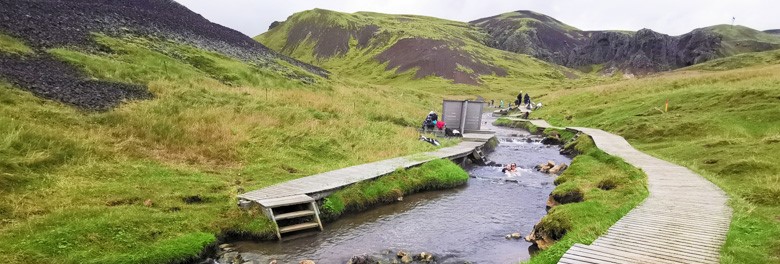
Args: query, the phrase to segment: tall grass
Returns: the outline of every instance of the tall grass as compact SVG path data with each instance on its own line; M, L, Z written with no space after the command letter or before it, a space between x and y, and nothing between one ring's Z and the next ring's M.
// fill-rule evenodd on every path
M322 212L325 219L332 220L347 212L361 211L377 204L394 202L406 195L424 190L435 190L449 188L464 184L468 181L469 175L457 165L446 159L429 161L418 167L398 171L374 180L361 182L344 188L326 197L322 206Z
M431 93L400 91L392 87L351 80L329 80L316 78L316 84L306 84L288 74L292 69L268 70L220 55L172 43L131 38L119 39L96 35L96 41L110 49L111 53L92 53L73 48L56 48L47 52L80 68L95 78L146 84L155 95L153 100L127 102L116 109L106 112L85 112L54 102L41 99L0 80L0 250L0 263L25 263L31 260L49 263L156 263L188 259L196 255L222 231L247 232L260 236L271 234L273 225L258 212L239 210L235 204L235 194L301 177L348 166L436 149L418 139L417 122L438 104ZM186 197L199 196L202 202L188 203Z
M772 263L780 261L780 219L780 187L777 176L780 172L780 159L776 137L780 132L780 88L780 65L752 59L775 57L777 51L763 53L739 56L711 62L693 68L647 78L552 92L544 98L549 103L540 111L534 113L558 125L570 125L598 127L621 135L637 148L658 157L690 168L713 182L730 195L730 204L735 210L726 243L721 252L721 263ZM750 67L723 71L716 71L725 63L732 65L755 65ZM669 99L669 109L665 111L665 101ZM708 72L699 72L694 69L708 69Z
M556 186L551 195L555 197L572 197L578 195L584 197L582 202L571 202L555 206L548 213L534 228L538 232L546 233L551 237L561 237L558 241L549 248L532 257L528 263L556 263L571 246L576 243L590 244L623 216L645 199L648 193L646 187L646 176L641 171L626 163L621 159L607 154L597 148L590 137L583 135L566 147L576 149L580 154L573 159L570 167L560 176L555 181ZM610 183L609 189L602 186L606 182Z

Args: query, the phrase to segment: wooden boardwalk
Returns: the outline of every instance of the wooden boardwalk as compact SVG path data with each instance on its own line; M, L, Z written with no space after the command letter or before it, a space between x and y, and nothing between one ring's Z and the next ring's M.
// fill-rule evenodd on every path
M732 210L727 204L728 197L722 190L712 183L686 168L648 155L635 149L622 137L598 129L574 127L566 128L590 135L598 148L611 155L616 156L641 169L647 174L649 195L645 201L614 224L609 230L590 245L577 244L571 247L558 262L560 263L576 264L585 263L719 263L721 247L725 240L730 223ZM526 120L542 128L553 127L542 120Z
M435 151L363 164L340 169L297 179L238 195L239 198L263 204L278 203L286 197L303 197L299 195L308 195L327 192L362 181L376 178L393 172L399 168L407 168L419 165L432 160L446 158L454 159L468 156L478 148L484 145L486 141L493 137L493 133L487 134L482 133L478 134L464 134L464 141L453 147L442 148Z

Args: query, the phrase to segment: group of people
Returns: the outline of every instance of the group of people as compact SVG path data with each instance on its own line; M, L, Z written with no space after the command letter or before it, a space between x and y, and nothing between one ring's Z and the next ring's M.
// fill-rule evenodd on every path
M434 111L430 111L423 122L422 129L424 131L437 129L440 130L444 130L446 136L461 136L460 132L446 127L445 121L439 119L438 114ZM502 168L502 172L508 177L512 177L520 175L518 171L516 163L511 163ZM427 142L436 146L439 146L440 144L437 140L433 138L429 138L421 135L419 140ZM525 98L530 104L530 100L527 94ZM490 103L492 105L494 101L492 99ZM503 100L501 100L501 105L503 105ZM521 98L521 95L518 95L518 98Z
M443 130L446 124L443 120L438 120L438 116L436 112L435 111L431 111L426 117L423 123L423 130L429 129L431 130L436 129Z
M525 95L522 91L517 95L516 101L508 103L507 107L512 107L513 104L519 108L522 104L522 106L529 110L534 110L538 109L542 107L541 103L534 104L530 96L527 92ZM504 108L504 100L499 100L498 108ZM494 99L489 102L489 107L496 107Z
M508 177L519 176L519 172L517 171L517 167L516 163L511 163L502 168L502 173L503 173Z
M451 129L446 127L446 123L442 120L439 120L438 114L434 111L431 111L426 117L422 125L422 132L429 131L433 131L437 130L445 132L445 136L452 137L458 137L462 136L461 132L456 129Z

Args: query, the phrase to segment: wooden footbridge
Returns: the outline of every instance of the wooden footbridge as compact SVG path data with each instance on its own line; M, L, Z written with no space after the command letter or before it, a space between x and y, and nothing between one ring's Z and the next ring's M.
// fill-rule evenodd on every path
M728 196L715 185L687 168L658 159L634 149L624 138L598 129L575 127L569 127L568 130L581 132L590 136L598 148L611 155L622 158L628 163L641 169L647 174L648 180L649 195L645 201L614 224L609 230L590 245L575 244L564 254L559 263L575 264L610 263L719 263L719 253L728 231L732 213L732 209L727 205ZM552 127L542 120L512 119L530 122L541 129Z
M400 168L408 168L420 165L432 160L445 158L461 162L468 158L475 159L482 159L482 148L490 138L494 136L492 132L486 133L467 133L463 135L463 141L456 146L443 148L430 152L363 164L318 174L285 182L257 190L238 195L241 203L246 204L256 203L262 208L264 212L277 226L277 237L281 240L283 234L318 228L322 230L323 226L320 220L316 201L325 197L334 191L346 186L359 182L372 179L389 174Z

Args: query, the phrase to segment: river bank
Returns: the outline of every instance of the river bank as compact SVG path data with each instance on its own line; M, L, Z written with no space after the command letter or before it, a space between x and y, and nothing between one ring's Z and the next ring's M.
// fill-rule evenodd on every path
M570 138L574 140L566 144L564 152L576 154L569 168L554 181L556 186L550 194L549 204L552 208L534 227L532 233L526 237L544 249L537 255L530 259L529 263L556 263L574 243L589 244L597 238L616 222L648 196L646 176L642 171L630 165L621 159L607 154L598 149L590 137L583 134L575 137L572 132L548 128L542 131L546 138ZM527 122L499 119L497 124L507 126L528 128ZM534 131L540 131L537 127Z
M319 263L346 263L354 256L371 256L375 259L400 260L395 253L403 251L411 255L418 255L423 252L432 254L436 263L462 263L466 261L485 263L499 263L516 262L530 258L533 249L531 242L504 238L513 233L529 234L536 222L546 214L545 202L553 187L554 176L536 172L533 168L536 164L550 160L569 164L570 158L560 155L558 147L541 144L542 137L532 136L525 131L497 128L497 150L487 155L492 164L518 163L521 176L509 180L501 171L501 166L472 166L467 169L471 178L466 185L449 190L431 191L403 196L402 201L397 201L357 213L348 213L326 226L325 231L312 236L284 242L256 242L246 241L233 243L234 249L246 260L267 263L274 259L282 263L296 263L304 259L311 259ZM482 126L492 127L491 123Z

